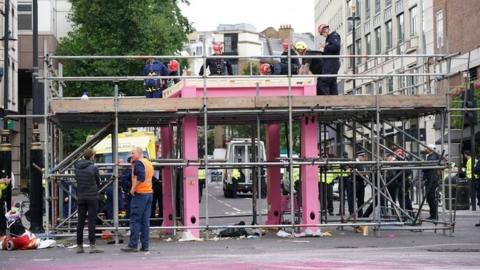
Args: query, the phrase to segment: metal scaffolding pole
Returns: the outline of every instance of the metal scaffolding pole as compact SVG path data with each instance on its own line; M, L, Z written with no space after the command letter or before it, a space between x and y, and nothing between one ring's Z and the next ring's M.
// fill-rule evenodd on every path
M114 232L115 238L115 244L119 244L119 218L118 220L119 208L118 202L119 194L119 181L118 166L119 168L118 161L118 150L119 140L118 142L119 122L118 116L119 108L119 87L117 83L114 86L114 100L115 112L114 129L112 135L112 144L113 164L114 162L113 169L113 212L114 216L113 217L114 221L115 233Z

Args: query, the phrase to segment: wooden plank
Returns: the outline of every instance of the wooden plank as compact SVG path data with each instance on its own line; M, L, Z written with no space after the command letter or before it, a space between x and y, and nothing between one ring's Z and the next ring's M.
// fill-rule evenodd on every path
M316 107L335 107L358 108L370 107L374 106L374 96L358 95L356 96L297 96L292 98L294 108L295 107L309 107L307 108Z
M226 97L210 97L212 98L208 98L208 109L221 109L225 110L234 109L254 109L255 107L255 97L233 97L235 98L230 97L224 98ZM202 100L202 98L198 98L198 99Z
M113 98L108 98L110 99L105 98L105 99L73 100L66 99L62 100L51 100L50 107L53 113L73 113L96 112L110 112L114 110Z
M280 97L276 96L268 97L264 96L260 96L255 98L255 106L258 108L283 108L288 107L288 97Z
M199 110L203 107L203 103L201 98L170 98L166 99L144 98L137 98L133 99L120 99L119 110L124 112L127 111L133 112L134 111L175 111L183 109Z
M386 96L379 96L380 107L410 107L414 108L421 107L430 108L445 107L447 106L446 97L438 95L423 95L411 96L391 95Z

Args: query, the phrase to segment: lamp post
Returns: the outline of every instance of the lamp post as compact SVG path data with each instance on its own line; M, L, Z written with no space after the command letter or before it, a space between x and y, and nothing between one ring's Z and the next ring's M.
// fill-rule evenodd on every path
M352 58L353 70L352 72L354 76L357 72L356 71L356 60L355 56L356 52L356 29L355 24L357 20L360 20L360 16L356 16L356 7L354 3L353 3L351 7L351 16L348 17L347 20L352 22L352 52L353 60ZM353 81L352 83L353 87L352 91L352 95L356 95L356 81L355 77L353 77Z

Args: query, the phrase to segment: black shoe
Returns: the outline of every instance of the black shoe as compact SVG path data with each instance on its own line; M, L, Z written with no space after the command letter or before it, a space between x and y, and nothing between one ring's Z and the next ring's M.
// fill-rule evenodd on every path
M475 227L480 227L480 223L476 223L478 224L475 224Z
M133 248L128 246L120 249L122 250L120 251L127 252L137 252L139 251L135 248Z
M150 250L147 248L143 248L143 247L139 250L143 252L147 252Z
M84 245L79 245L78 244L76 253L79 254L84 253L85 252L83 246Z

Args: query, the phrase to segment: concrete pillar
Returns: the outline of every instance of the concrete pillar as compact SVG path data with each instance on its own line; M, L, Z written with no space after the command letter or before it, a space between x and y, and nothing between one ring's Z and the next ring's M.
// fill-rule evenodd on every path
M318 167L315 165L301 165L302 200L302 224L318 224L319 222L318 178ZM318 128L317 117L314 115L304 115L301 119L301 156L304 158L318 158L317 140ZM318 230L318 227L304 227L304 230L309 229L314 231Z
M199 226L200 222L199 215L199 200L198 177L198 166L186 166L183 170L183 180L184 224L186 226ZM198 160L197 137L197 121L196 117L188 116L183 119L182 130L182 145L183 159L195 161ZM200 229L189 229L193 236L198 237L200 236Z
M267 169L267 196L268 212L266 224L273 225L280 224L281 218L281 181L280 166L269 166ZM267 157L267 161L276 161L276 158L280 156L280 124L269 124L266 129Z
M173 219L174 213L174 208L172 198L172 192L173 194L172 185L172 181L171 166L163 166L162 169L162 188L163 194L162 198L163 202L163 221L162 226L173 226L175 223ZM173 144L173 136L172 132L169 127L161 127L161 143L162 145L161 150L161 154L162 158L170 158L170 154L171 148ZM166 233L173 233L173 229L167 229L163 231Z

